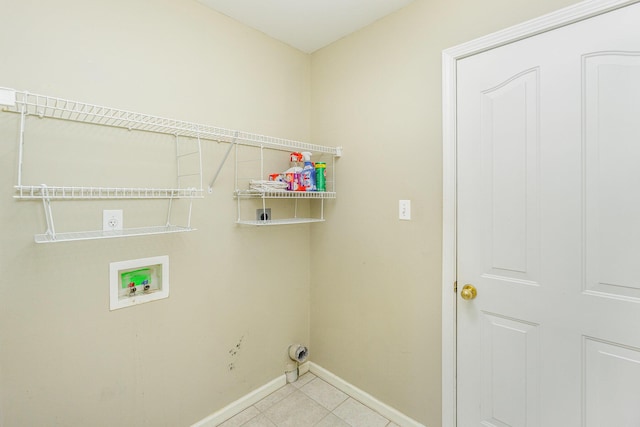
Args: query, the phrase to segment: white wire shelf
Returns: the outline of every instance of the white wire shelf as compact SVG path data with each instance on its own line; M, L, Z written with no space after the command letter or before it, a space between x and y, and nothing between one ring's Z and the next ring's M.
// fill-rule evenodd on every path
M242 190L236 190L234 194L239 198L254 198L277 199L336 199L336 192L314 192L292 191L282 190L284 191L270 191Z
M324 222L324 219L316 218L287 218L289 219L272 220L268 220L264 221L260 220L238 220L237 224L257 226L264 226L287 225L300 224L311 223Z
M90 231L76 232L56 233L54 237L50 234L39 234L35 235L35 243L52 243L69 241L92 240L97 239L114 238L161 234L174 233L195 231L195 228L170 225L168 226L159 226L136 228L127 229L112 231Z
M339 157L342 151L340 147L330 147L245 132L161 117L91 104L6 88L0 88L0 105L4 105L3 111L25 114L120 128L189 137L215 141L232 142L242 145L258 146L287 151L307 151L332 154Z
M146 188L95 187L67 186L15 186L16 193L13 198L30 200L47 198L53 200L90 199L167 199L190 198L204 198L203 190L194 188L176 189Z

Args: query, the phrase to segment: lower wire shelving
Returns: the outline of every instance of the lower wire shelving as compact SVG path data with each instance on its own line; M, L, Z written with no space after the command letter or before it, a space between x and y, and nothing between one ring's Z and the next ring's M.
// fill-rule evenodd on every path
M238 201L238 213L240 213L239 201L242 199L262 199L263 203L263 209L266 208L265 200L270 199L294 199L296 202L295 212L297 212L297 201L307 199L318 199L323 203L325 199L336 199L336 192L318 192L288 191L284 190L280 191L235 190L235 196ZM256 226L265 226L288 225L311 223L324 222L324 206L321 205L321 218L304 218L295 216L290 218L261 220L249 220L238 218L236 222L238 224Z
M160 234L175 233L195 231L195 228L171 225L165 226L157 226L134 228L109 231L89 231L69 232L57 233L54 235L48 233L35 235L35 243L52 243L68 241L89 240L97 239L114 238Z
M336 192L321 192L287 191L288 190L280 191L267 191L245 190L236 190L235 196L241 198L254 198L277 199L336 199Z
M238 220L237 223L238 224L257 226L265 226L284 225L303 224L307 223L324 222L326 219L318 218L286 218L288 219L264 220Z

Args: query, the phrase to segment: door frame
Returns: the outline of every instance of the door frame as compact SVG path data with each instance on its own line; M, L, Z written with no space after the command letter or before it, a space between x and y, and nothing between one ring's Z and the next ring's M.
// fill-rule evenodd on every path
M568 25L636 3L640 0L587 0L549 14L445 50L442 54L443 156L443 219L442 266L442 427L455 427L457 411L456 369L457 313L456 309L457 297L453 291L457 276L457 232L456 228L457 208L457 131L457 84L457 61L476 54Z

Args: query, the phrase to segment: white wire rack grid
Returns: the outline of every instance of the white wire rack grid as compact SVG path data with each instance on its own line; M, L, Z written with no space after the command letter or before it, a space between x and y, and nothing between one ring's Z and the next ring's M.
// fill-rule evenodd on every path
M165 226L158 226L134 228L111 231L90 231L68 232L57 233L53 234L49 233L35 235L35 243L52 243L69 241L86 240L126 237L160 234L174 233L195 231L195 228L171 225Z
M284 191L268 191L246 190L238 190L235 194L236 197L245 198L255 198L278 199L336 199L336 192L314 192L292 191L282 190Z
M342 150L338 147L330 147L292 140L262 135L161 117L59 98L6 88L0 88L0 102L8 103L3 110L18 113L24 113L41 117L47 117L122 128L197 138L225 142L234 142L243 145L263 146L274 149L321 152L340 156Z
M286 218L288 219L264 220L238 220L237 222L238 224L255 226L263 226L286 225L290 225L311 223L324 222L325 220L321 218Z
M54 200L75 199L152 199L183 198L199 198L203 197L203 190L194 188L186 189L132 188L104 187L76 187L64 186L58 187L42 185L40 186L24 186L15 186L16 192L17 193L14 197L22 199L41 199L44 197Z
M312 152L313 159L327 163L327 172L326 187L328 191L291 191L279 188L274 188L276 183L266 180L265 174L271 172L270 168L274 167L284 169L291 165L287 157L275 162L273 158L269 159L269 166L265 165L267 161L264 147L245 147L235 146L235 188L234 195L237 200L237 216L236 223L248 225L280 225L324 222L324 199L335 199L337 194L335 190L335 163L338 156L332 155L328 158L329 154ZM264 220L256 220L244 218L241 200L248 199L262 199L262 209L266 209L268 199L291 199L295 202L292 217ZM298 200L311 199L319 200L319 217L298 217ZM254 179L259 171L260 180ZM283 156L279 153L276 157Z

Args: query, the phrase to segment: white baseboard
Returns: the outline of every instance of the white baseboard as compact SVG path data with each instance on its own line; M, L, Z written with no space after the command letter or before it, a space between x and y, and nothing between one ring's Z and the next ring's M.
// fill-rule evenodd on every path
M425 427L425 426L405 415L399 411L385 404L362 390L340 378L327 370L312 362L308 362L309 366L310 372L330 384L372 409L396 424L403 427Z
M426 427L419 423L395 409L385 404L362 390L351 384L327 370L312 362L306 362L299 365L299 375L310 372L330 384L372 409L396 424L403 427ZM195 423L190 427L215 427L253 405L265 397L286 385L286 376L282 375L219 410L200 421Z
M310 362L308 361L299 365L298 370L298 375L301 376L310 371Z
M286 385L286 376L282 375L228 405L216 412L210 415L202 420L195 423L190 427L213 427L217 426L223 422L253 405L265 397Z

